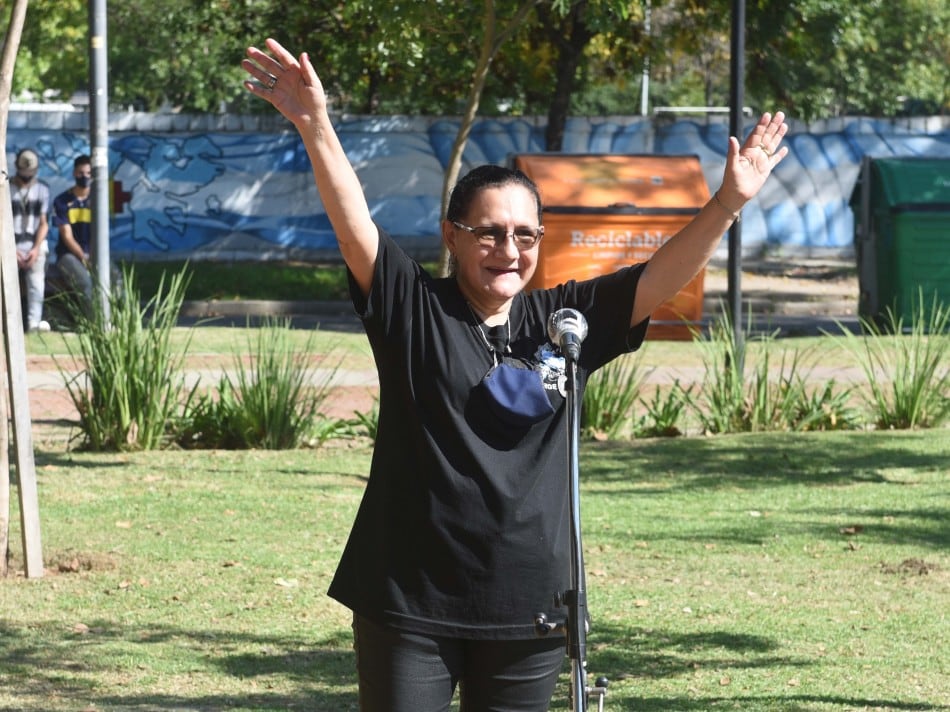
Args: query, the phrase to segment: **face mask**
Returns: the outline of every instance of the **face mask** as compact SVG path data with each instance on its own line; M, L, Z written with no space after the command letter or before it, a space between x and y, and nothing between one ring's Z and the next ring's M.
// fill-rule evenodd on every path
M92 179L90 176L78 176L76 179L76 184L78 187L85 188L90 186Z
M528 368L519 368L507 363L502 363L489 371L480 384L487 396L492 412L501 420L513 426L526 426L535 424L550 416L554 411L542 383L541 375L535 370Z
M30 176L24 175L20 173L17 173L17 177L22 183L27 184L31 182L35 178L31 174Z

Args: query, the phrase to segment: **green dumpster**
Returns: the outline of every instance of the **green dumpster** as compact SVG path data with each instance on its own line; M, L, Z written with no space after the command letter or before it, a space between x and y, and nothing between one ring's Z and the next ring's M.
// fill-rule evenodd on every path
M950 307L950 158L865 158L850 203L855 215L855 245L859 282L859 315L878 322L889 307L909 326L923 298L924 316L928 316L935 298L945 306Z

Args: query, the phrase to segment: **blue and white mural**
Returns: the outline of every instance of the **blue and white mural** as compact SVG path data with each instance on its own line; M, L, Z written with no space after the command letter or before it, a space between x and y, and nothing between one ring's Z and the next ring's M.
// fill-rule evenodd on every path
M176 117L110 116L109 170L112 183L111 253L114 258L157 259L328 259L337 255L328 218L314 188L307 156L293 128L279 120L244 117ZM849 203L863 157L912 156L950 157L950 119L934 117L902 120L844 119L793 127L786 140L791 151L759 197L743 213L743 250L775 247L784 251L852 250L854 217ZM438 247L437 229L443 173L458 126L455 120L405 117L362 117L336 121L341 141L363 184L369 206L377 222L417 253L434 254ZM711 192L717 188L728 144L725 122L625 118L574 118L568 123L564 144L565 153L613 153L699 156ZM19 148L32 147L41 157L40 178L50 185L53 196L72 185L72 160L89 149L86 114L10 113L7 149L8 168ZM475 124L465 154L465 169L484 162L505 163L511 154L542 152L544 125L529 119L485 120Z

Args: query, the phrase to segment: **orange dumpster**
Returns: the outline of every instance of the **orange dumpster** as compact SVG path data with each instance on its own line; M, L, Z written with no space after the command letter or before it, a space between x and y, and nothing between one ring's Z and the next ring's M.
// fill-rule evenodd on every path
M529 284L528 289L549 287L572 279L581 280L612 272L624 266L645 261L693 217L711 197L697 156L678 156L583 154L517 154L512 157L513 166L523 171L538 185L544 207L545 236L542 242L537 271ZM699 328L702 320L704 270L653 313L647 339L691 339L693 328Z

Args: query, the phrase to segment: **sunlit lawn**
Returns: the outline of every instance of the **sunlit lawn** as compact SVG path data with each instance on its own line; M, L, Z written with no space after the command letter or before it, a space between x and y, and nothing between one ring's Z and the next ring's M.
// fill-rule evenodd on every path
M584 539L593 626L588 670L611 679L607 710L950 710L950 623L950 520L947 516L950 437L943 431L901 433L763 434L584 445L582 454ZM0 710L326 710L357 709L348 613L324 595L363 490L371 452L366 444L350 443L314 451L253 452L167 452L115 455L39 451L37 459L46 577L0 579ZM12 568L22 570L17 515L14 511ZM567 681L560 684L553 709L567 709Z

